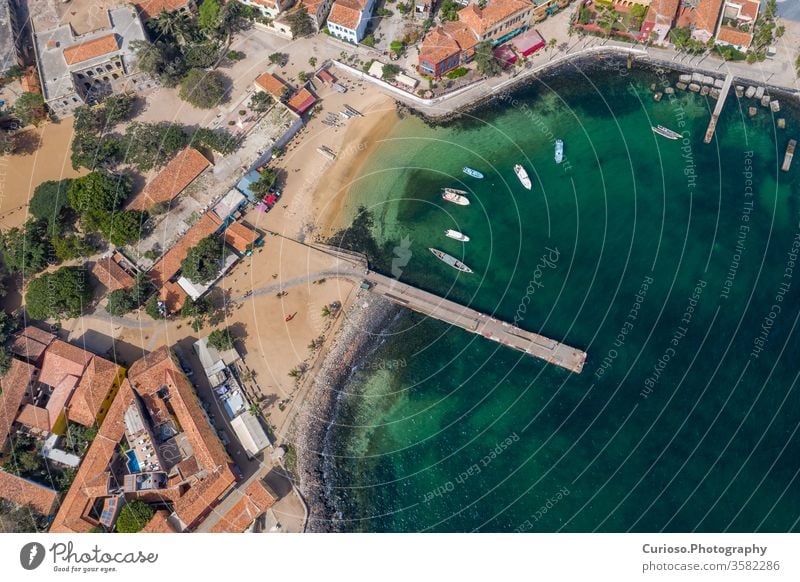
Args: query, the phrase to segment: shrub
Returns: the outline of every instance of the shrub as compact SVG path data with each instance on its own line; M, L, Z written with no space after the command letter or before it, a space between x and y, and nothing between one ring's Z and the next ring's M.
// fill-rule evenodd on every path
M140 500L136 499L125 504L121 510L117 519L116 526L116 531L120 533L135 533L140 531L154 515L155 511L146 503ZM204 5L209 1L205 0Z
M57 319L78 317L91 302L92 292L87 272L81 267L63 267L51 273L46 273L31 281L25 296L28 314L34 319L42 319L52 318Z
M180 98L196 107L203 109L211 109L221 104L225 100L226 94L225 77L220 73L216 71L206 71L196 68L190 70L180 83L180 87L179 94Z

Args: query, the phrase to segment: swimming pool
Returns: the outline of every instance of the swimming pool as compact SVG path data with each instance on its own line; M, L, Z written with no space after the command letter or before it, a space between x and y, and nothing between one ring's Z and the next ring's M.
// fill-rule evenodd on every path
M128 451L126 454L128 458L127 466L131 474L132 473L140 473L140 466L137 458L135 455L134 451Z

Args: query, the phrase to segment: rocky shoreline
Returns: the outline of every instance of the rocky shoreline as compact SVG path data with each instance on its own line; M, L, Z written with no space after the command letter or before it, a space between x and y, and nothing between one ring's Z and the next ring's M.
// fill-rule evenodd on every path
M329 469L326 454L326 443L328 434L336 419L341 403L341 395L354 369L363 358L370 353L381 336L381 331L400 308L383 298L362 292L344 315L346 319L336 335L314 380L302 414L298 419L295 428L294 441L297 454L297 474L299 488L308 506L308 520L306 526L307 532L331 532L337 530L336 510L326 475Z

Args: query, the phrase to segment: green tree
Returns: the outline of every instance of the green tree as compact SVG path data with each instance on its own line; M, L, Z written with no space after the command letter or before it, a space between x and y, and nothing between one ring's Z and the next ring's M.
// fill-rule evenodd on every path
M120 533L135 533L141 530L153 516L155 512L151 506L140 500L136 499L126 503L120 511L119 515L116 522L116 531ZM204 5L209 1L205 0Z
M44 270L51 261L52 251L48 234L48 226L46 221L30 219L21 227L14 227L0 235L2 244L3 260L8 270L12 273L18 273L29 276Z
M265 168L261 170L260 177L257 181L250 185L250 189L256 194L262 196L268 194L270 189L273 187L277 180L277 175L276 171L270 168Z
M30 282L25 297L26 308L30 318L43 320L50 318L58 319L78 317L91 302L92 291L87 272L81 267L63 267L51 273L45 273Z
M277 65L282 66L287 62L289 56L284 53L276 52L272 53L268 56L269 63Z
M113 127L119 123L130 119L133 113L136 98L135 94L125 93L112 95L105 98L102 103L102 110L105 117L105 127L109 128Z
M400 70L398 66L393 64L384 64L382 68L382 78L386 80L393 80L399 74Z
M158 296L152 295L148 300L145 305L145 311L152 319L156 320L160 320L164 318L161 313L159 309L159 301Z
M107 299L106 311L113 316L122 316L132 311L137 307L130 292L126 289L117 289L108 294Z
M290 12L286 18L293 36L295 38L312 34L315 30L313 21L308 13L306 7L301 5L300 8Z
M133 122L128 126L123 140L124 160L133 165L140 171L146 172L154 168L162 166L188 143L188 138L181 125L167 122L151 123Z
M227 328L212 331L208 337L208 344L218 350L223 351L232 349L234 346L234 341Z
M461 7L453 0L444 0L440 8L439 13L440 17L445 21L454 21L458 20L458 12Z
M176 11L170 12L163 10L150 22L154 29L160 34L180 42L185 42L185 37L187 29L184 16Z
M193 282L199 284L205 284L210 282L216 278L220 271L223 257L223 246L220 240L214 236L210 236L203 239L196 245L189 250L186 257L181 265L183 275Z
M208 109L213 108L225 101L226 93L225 76L218 72L214 71L209 72L199 69L191 69L180 83L179 97L196 107L203 109Z
M130 43L136 57L138 69L156 78L164 85L168 87L173 87L178 84L185 74L187 69L183 56L178 46L159 40L153 43L139 40L135 40Z
M271 95L263 91L259 91L253 95L250 101L250 107L253 111L261 113L266 112L273 103L273 99Z
M404 43L403 42L399 40L395 40L390 43L390 50L398 55L402 53L405 47Z
M0 155L10 155L15 151L16 147L16 140L14 136L4 131L0 131Z
M36 219L49 221L52 225L60 223L64 215L69 209L69 204L67 192L71 183L71 179L64 179L58 181L50 180L43 182L36 187L32 196L29 202L29 211Z
M145 212L134 210L124 210L120 211L105 212L99 222L98 227L104 238L116 246L123 246L129 244L142 237L144 226L147 216Z
M202 29L211 30L216 28L220 21L220 17L221 5L219 0L203 0L199 7L198 14L198 24Z
M196 130L192 135L190 141L195 147L206 147L221 154L226 155L233 152L237 149L239 144L236 138L226 131L221 129L216 130L212 130L208 128L202 127Z
M60 261L66 261L91 256L97 249L88 240L72 233L66 234L52 234L50 241L56 258Z
M484 41L475 46L475 55L474 59L476 64L477 71L483 75L490 77L500 74L502 68L500 64L494 56L492 49L492 45L490 41Z
M106 136L100 136L88 131L76 132L71 143L71 161L73 169L86 168L91 170L111 165L115 162L119 152L119 145L116 139Z
M202 69L214 67L218 63L220 55L220 48L216 42L207 42L203 43L198 43L187 46L184 50L184 54L186 66L190 68L200 68Z
M99 171L94 171L82 177L74 179L68 187L67 194L70 205L74 210L81 214L92 211L112 211L119 207L128 197L131 191L131 181L126 177Z
M46 115L46 111L43 97L37 93L23 92L13 106L13 114L21 121L23 126L31 124L37 124L43 120Z

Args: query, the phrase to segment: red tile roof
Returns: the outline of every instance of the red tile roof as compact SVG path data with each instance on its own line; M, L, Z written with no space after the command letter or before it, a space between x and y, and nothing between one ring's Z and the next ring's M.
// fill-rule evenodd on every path
M226 513L220 516L218 520L211 529L211 533L241 533L257 518L274 504L275 500L260 480L254 480L241 494L241 499L234 504Z
M242 254L246 253L249 246L254 244L260 239L260 234L256 231L239 222L230 223L224 232L224 237L225 243L232 247Z
M519 12L532 9L532 5L528 2L520 0L489 0L484 8L480 8L477 4L473 3L469 4L458 12L459 20L467 25L478 37L482 37L492 28L508 19ZM523 21L520 26L528 24Z
M680 0L654 0L651 4L645 20L647 22L652 22L661 25L669 25L675 20L679 5L680 5Z
M296 94L291 97L287 103L288 106L298 114L302 114L316 103L316 99L306 88L301 88Z
M175 533L176 531L172 525L168 522L169 512L165 510L158 510L141 531L141 533Z
M212 234L217 230L218 226L207 213L200 218L168 252L164 254L147 274L159 288L180 271L182 261L186 258L190 248L194 246L201 240Z
M13 359L10 368L0 379L0 417L0 450L4 448L12 426L18 414L29 385L36 373L35 367L18 359Z
M199 151L192 147L188 147L179 153L147 184L143 190L128 203L128 208L134 210L146 210L157 203L165 203L171 201L191 184L211 163Z
M754 22L757 18L759 13L760 7L760 0L746 0L741 10L740 17L748 18Z
M55 387L62 383L65 377L72 376L78 379L81 375L94 354L56 338L50 345L45 352L40 371L39 381L51 386Z
M43 431L49 431L51 427L48 409L29 404L25 404L15 420L17 422L31 428Z
M280 99L289 88L283 81L270 73L266 72L260 75L255 79L255 83L259 89L268 93L277 99Z
M67 64L71 65L88 60L109 53L119 50L119 44L116 35L112 33L107 35L83 42L71 47L64 49L63 54Z
M0 470L0 498L9 500L20 506L30 505L41 514L48 517L53 511L58 498L58 493L54 490L30 481Z
M332 22L346 29L355 30L360 23L363 7L357 0L335 0L328 17L328 22Z
M122 368L116 364L98 356L93 356L69 402L67 413L68 419L88 427L94 426L102 406Z
M434 65L462 51L457 41L449 35L445 33L443 27L439 26L430 31L425 37L421 45L418 59Z
M712 35L716 32L716 28L722 8L723 0L699 0L695 12L695 18L694 25L696 30L705 31Z
M11 345L11 351L15 354L29 361L35 362L39 361L48 345L54 340L56 336L32 326L29 326L16 335Z
M717 41L740 47L749 48L753 39L753 34L745 32L729 27L722 26L717 36Z
M174 313L181 309L187 297L189 297L185 290L175 282L168 281L159 289L159 298L165 305L168 313Z
M143 0L145 1L136 2L135 5L141 13L143 20L146 20L157 16L162 12L172 12L187 6L190 2L187 0Z
M92 267L91 272L109 292L116 290L132 287L134 283L134 278L128 273L110 256L96 260Z

